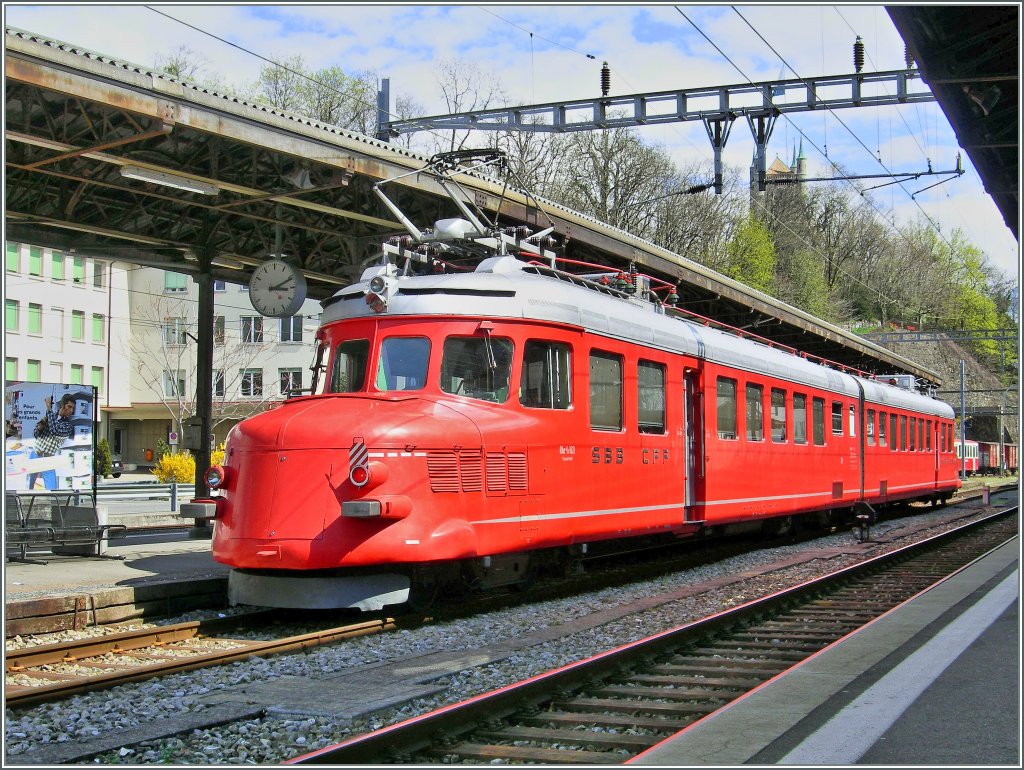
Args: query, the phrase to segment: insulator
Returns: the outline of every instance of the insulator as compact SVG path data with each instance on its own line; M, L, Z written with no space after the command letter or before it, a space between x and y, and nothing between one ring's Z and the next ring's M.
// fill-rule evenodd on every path
M517 234L520 238L524 238L529 235L531 231L528 226L523 225L518 226L516 229Z
M862 71L865 59L864 45L861 37L857 36L853 49L855 71L858 73Z
M607 96L610 89L610 69L606 60L603 64L601 71L601 86L602 96Z
M678 303L680 298L677 292L677 287L673 287L666 299L666 304L675 307Z
M907 69L912 69L914 66L914 59L910 51L909 46L905 44L905 63Z

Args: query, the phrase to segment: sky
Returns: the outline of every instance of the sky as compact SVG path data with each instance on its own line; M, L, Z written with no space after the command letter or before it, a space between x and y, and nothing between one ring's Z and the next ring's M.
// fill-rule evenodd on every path
M431 115L446 113L438 82L438 66L445 61L471 65L500 85L510 104L524 105L599 97L603 62L611 69L610 95L616 95L853 73L853 42L860 35L865 47L865 72L904 69L904 44L882 5L695 5L566 3L562 4L247 4L13 4L4 4L5 24L148 67L184 46L203 55L205 74L239 87L254 82L267 60L281 61L301 54L310 69L337 66L348 72L371 72L390 79L391 95L408 94ZM778 118L766 155L769 165L777 154L788 163L801 141L811 176L827 176L833 161L856 175L954 169L960 151L965 174L923 192L943 176L883 186L871 195L876 208L890 223L932 222L946 238L959 229L1002 273L1019 278L1019 248L937 103L796 113ZM713 153L703 124L697 121L637 128L645 141L663 147L682 168L696 162L712 173ZM722 157L727 165L748 169L755 146L745 120L736 120ZM864 187L886 183L888 179L863 180Z

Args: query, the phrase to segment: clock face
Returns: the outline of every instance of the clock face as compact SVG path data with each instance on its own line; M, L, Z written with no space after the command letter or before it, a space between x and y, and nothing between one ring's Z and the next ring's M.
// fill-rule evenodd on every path
M282 260L275 259L263 263L255 269L249 283L249 298L255 310L264 316L279 317L288 317L296 314L306 299L306 279L298 268Z

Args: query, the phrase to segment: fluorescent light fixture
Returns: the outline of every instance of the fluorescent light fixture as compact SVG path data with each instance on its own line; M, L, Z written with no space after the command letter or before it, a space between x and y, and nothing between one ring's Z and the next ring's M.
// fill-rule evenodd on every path
M158 184L186 191L208 195L216 195L220 189L215 185L170 173L141 168L136 166L127 165L121 167L120 173L122 177Z

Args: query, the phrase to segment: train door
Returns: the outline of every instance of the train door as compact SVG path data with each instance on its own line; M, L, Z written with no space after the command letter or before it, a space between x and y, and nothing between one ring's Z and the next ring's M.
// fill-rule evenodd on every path
M698 382L699 371L687 368L684 372L684 467L685 471L684 490L685 521L690 522L702 521L704 508L696 505L698 492L698 483L703 484L704 474L704 454L700 438L703 434L702 420L701 395Z

